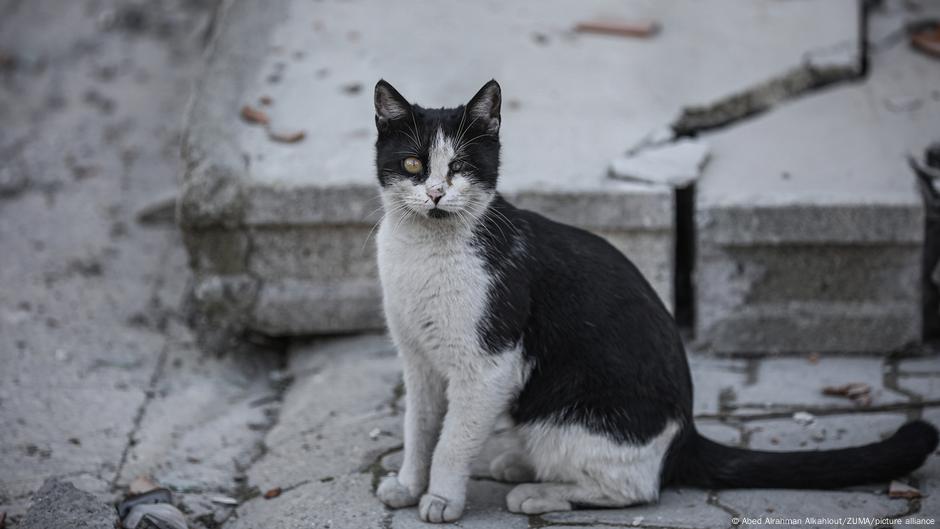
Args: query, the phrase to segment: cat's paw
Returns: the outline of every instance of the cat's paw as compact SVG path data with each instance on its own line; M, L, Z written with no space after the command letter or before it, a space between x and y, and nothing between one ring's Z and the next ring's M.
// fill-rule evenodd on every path
M529 482L534 480L536 474L522 453L515 451L508 451L501 454L492 460L489 467L490 474L492 478L498 481L513 483Z
M508 510L513 513L536 514L559 511L567 511L572 509L572 504L565 499L552 494L552 488L542 484L530 483L516 486L508 494L506 499Z
M453 522L461 516L464 508L464 501L460 500L448 499L435 494L426 494L420 499L419 511L419 515L422 521L433 523Z
M376 491L377 497L387 506L393 508L399 508L413 506L418 504L420 493L414 493L406 486L400 482L397 476L386 476L381 482Z

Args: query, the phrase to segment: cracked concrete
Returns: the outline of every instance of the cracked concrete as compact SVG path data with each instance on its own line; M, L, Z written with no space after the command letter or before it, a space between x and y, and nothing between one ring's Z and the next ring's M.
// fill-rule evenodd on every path
M295 379L285 396L279 421L265 437L266 453L249 469L247 486L260 492L276 487L290 490L271 500L256 496L240 506L226 527L366 527L399 528L423 527L414 509L386 511L372 494L379 477L401 465L400 369L392 347L383 335L365 336L294 343L289 349L288 371ZM691 361L696 385L696 421L706 435L721 442L764 450L831 449L871 442L884 437L912 417L940 420L940 358L880 359L867 357L759 359L735 360L696 354ZM512 486L493 481L488 475L488 459L519 442L510 431L498 428L472 469L468 512L458 525L469 528L614 527L674 528L757 527L741 520L767 517L793 518L866 516L878 518L904 516L936 519L939 513L933 499L939 486L940 455L935 455L909 481L928 495L926 500L888 498L885 483L832 491L713 491L684 488L667 489L658 504L621 509L577 511L530 516L512 515L505 510L503 497ZM861 380L873 386L874 401L866 407L838 397L821 395L823 386ZM801 425L792 419L793 411L811 410L817 417L811 425ZM736 397L723 407L714 407L728 388L735 388ZM830 527L826 524L805 522L797 527Z
M280 389L267 375L280 369L282 356L276 347L248 346L213 356L199 350L179 308L190 274L178 232L173 224L138 221L156 199L176 194L182 118L191 84L201 67L204 35L212 25L214 1L166 1L86 0L71 2L31 0L0 5L0 122L0 169L5 187L0 192L0 370L0 507L10 528L19 524L45 478L55 477L93 495L107 511L135 477L144 474L173 489L193 528L217 527L227 514L207 499L214 494L239 495L242 477L277 410Z
M185 182L181 202L188 256L176 231L139 213L175 194L181 124L167 117L181 116L189 86L200 67L199 54L220 13L212 2L28 1L0 6L0 120L0 192L0 360L0 508L12 528L20 524L44 478L54 475L93 495L102 507L120 497L131 480L145 474L172 488L193 529L279 527L419 527L414 510L388 511L372 496L377 479L397 466L401 456L402 383L394 352L383 337L368 335L284 344L269 341L235 350L225 341L213 355L202 348L178 308L187 288L187 257L216 275L195 279L194 296L221 311L275 305L291 293L297 305L283 305L301 313L312 294L303 281L283 281L274 292L258 288L261 277L305 271L304 250L320 251L301 237L271 237L281 211L302 226L336 218L351 225L337 239L365 236L354 223L367 211L340 207L344 194L317 193L318 199L292 187L240 188L244 157L232 144L187 143L187 159L198 170L220 175L207 183ZM734 359L695 355L691 360L697 393L694 411L703 433L725 443L768 449L824 448L873 441L905 420L920 417L940 424L940 362L935 358L836 358ZM830 492L667 490L657 506L519 517L505 512L502 498L509 487L486 477L486 457L515 440L502 434L493 439L475 469L465 527L741 527L731 518L774 514L799 517L824 514L940 516L940 457L934 456L909 481L929 495L921 500L888 500L884 485ZM519 192L517 199L608 234L649 230L648 237L621 241L640 253L662 253L673 215L670 191L633 188L614 201L605 190L566 195L567 209L545 194ZM707 101L759 82L800 59L792 44L792 32L805 29L825 44L846 20L827 25L847 4L828 2L812 20L800 15L800 3L787 2L777 20L788 34L767 51L775 63L743 72L737 52L754 36L742 32L739 42L714 41L732 53L718 68L741 86L682 86L675 101L653 101L652 108L672 112L692 92ZM642 44L568 35L566 18L543 19L551 53L563 45L586 51L610 47L643 62ZM866 381L875 389L870 407L818 394L822 385ZM619 116L637 127L614 138L618 149L662 120L625 106ZM241 126L229 108L198 116L209 134L225 135ZM336 246L328 256L370 275L371 260ZM703 39L701 20L675 19L662 38L685 32ZM285 54L282 80L311 65L312 56ZM627 97L616 87L625 105L647 105L650 86L639 84L644 97ZM794 410L816 413L816 423L804 428L791 419ZM375 299L368 282L350 287L366 306ZM638 9L655 16L671 8L636 2ZM259 54L266 53L263 34L247 32ZM236 508L211 502L217 494L237 499ZM279 323L276 309L258 318L268 327ZM742 16L739 25L760 31L761 24ZM346 71L342 74L367 79L376 72ZM296 260L273 261L267 254L280 252ZM602 217L585 217L590 205L605 213ZM748 79L737 79L727 69L740 69ZM301 96L288 90L279 104ZM268 500L263 495L277 487L282 493ZM535 101L518 100L520 113ZM283 333L304 329L287 323ZM526 53L541 53L536 41ZM264 165L248 156L254 170Z

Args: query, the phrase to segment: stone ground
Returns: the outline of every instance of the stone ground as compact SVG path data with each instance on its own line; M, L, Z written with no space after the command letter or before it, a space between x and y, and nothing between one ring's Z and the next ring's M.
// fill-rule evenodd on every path
M394 352L382 336L370 335L283 344L260 340L210 355L199 347L181 309L188 276L186 258L172 221L181 119L215 10L215 1L0 0L0 298L0 506L9 527L21 526L31 505L45 509L38 491L46 477L58 477L93 495L102 506L121 498L134 477L148 475L172 489L192 528L421 527L414 510L388 511L372 496L376 479L397 467L401 452L401 378ZM876 440L912 417L940 422L940 361L936 359L823 358L727 359L694 355L698 423L709 436L727 443L766 449L827 448ZM884 484L832 492L666 490L658 506L526 516L508 515L502 504L508 486L489 480L482 470L489 453L515 440L501 431L487 449L471 486L469 511L457 526L469 528L558 527L750 527L745 518L772 516L803 519L803 526L817 526L805 517L912 517L923 520L940 515L940 456L907 480L928 495L922 500L889 499ZM862 407L842 398L821 396L823 386L862 381L873 386L872 404ZM817 415L815 423L803 427L791 418L799 410ZM238 500L236 508L211 501L221 495ZM281 495L265 500L262 493L280 487Z

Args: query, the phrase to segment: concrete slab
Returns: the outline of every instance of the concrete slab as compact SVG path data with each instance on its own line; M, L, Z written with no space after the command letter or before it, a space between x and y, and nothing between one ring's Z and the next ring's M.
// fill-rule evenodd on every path
M726 399L726 410L738 416L751 416L769 413L791 414L798 411L829 413L836 411L855 411L871 408L897 406L910 402L909 397L886 386L884 380L882 360L875 358L835 358L821 358L816 364L804 359L793 358L765 359L759 362L754 382L735 389L733 395ZM823 395L824 387L837 386L859 382L871 385L871 403L867 406L843 397Z
M286 492L272 500L256 497L239 506L230 526L237 528L314 526L353 527L379 527L390 516L373 494L374 487L386 470L381 465L383 456L401 446L401 422L395 390L400 382L400 370L393 350L384 336L365 336L299 344L289 351L289 361L285 375L293 378L294 382L285 394L278 422L265 436L263 453L248 471L246 486L263 492L279 486ZM382 433L374 438L368 434L377 427Z
M919 152L936 137L940 106L934 87L940 85L940 72L932 61L897 43L872 54L869 78L865 82L837 87L806 96L772 112L705 137L714 153L699 182L696 199L696 336L704 348L724 352L883 352L899 349L921 338L921 256L924 232L924 213L921 199L904 157L911 151ZM915 102L900 109L895 102L899 99Z
M612 182L606 177L608 161L651 130L669 121L684 103L706 102L748 87L801 62L807 50L855 40L856 2L849 0L813 3L725 0L716 4L597 0L579 4L557 1L532 5L489 1L486 6L419 2L391 9L376 0L310 3L297 0L280 0L263 4L238 0L227 5L206 74L192 106L184 154L187 166L179 214L200 279L253 283L236 302L238 324L276 335L380 328L375 271L345 266L352 259L366 263L374 259L368 233L376 219L371 88L380 76L389 79L409 98L429 106L457 104L472 95L481 83L495 76L504 86L502 190L520 205L601 233L637 262L667 304L671 304L673 201L669 187ZM575 22L598 16L658 20L665 30L649 41L572 33ZM272 142L262 128L240 122L237 111L245 104L256 105L263 96L273 102L265 108L274 129L305 130L306 140L293 144ZM414 33L388 32L387 27L410 27L419 8L424 20L460 19L462 32L484 27L488 38L453 38L453 26L433 23ZM325 255L315 250L298 259L296 248L319 248L322 240L344 242Z
M871 518L872 522L865 525L877 526L874 519L891 518L905 514L910 507L905 499L890 499L884 494L843 491L836 492L824 491L787 491L747 490L745 491L724 491L718 494L719 502L736 512L740 523L737 527L764 527L770 525L785 525L810 528L823 527L836 527L844 524L852 517Z
M709 527L724 527L733 525L731 521L731 514L709 502L707 492L695 489L667 489L662 493L658 504L637 506L625 509L591 510L579 510L568 512L543 514L541 518L553 524L577 526L598 527L612 526L617 527L627 527L631 526L693 529Z
M825 450L864 445L882 440L890 436L902 425L908 421L908 417L903 413L856 413L816 417L812 424L800 424L790 418L750 421L745 426L748 443L748 447L761 450ZM873 491L883 491L883 486L869 488Z

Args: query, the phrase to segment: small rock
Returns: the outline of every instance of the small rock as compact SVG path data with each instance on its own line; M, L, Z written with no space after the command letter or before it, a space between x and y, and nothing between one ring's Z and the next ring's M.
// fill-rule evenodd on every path
M244 105L241 110L240 115L245 122L266 125L270 122L269 117L262 111L247 105Z
M263 497L266 499L272 499L277 497L281 495L282 490L279 486L274 488L270 489L264 493Z
M803 426L809 425L815 422L816 418L815 416L809 413L804 411L794 413L792 417L794 421Z
M888 495L891 498L919 498L923 496L920 490L916 488L898 481L892 481L889 486Z
M158 488L158 485L148 476L139 476L130 483L128 492L132 495L136 495L145 493Z
M300 130L300 131L285 132L270 130L268 132L269 138L276 142L287 143L295 143L303 140L306 135L305 131Z
M652 146L626 156L613 160L610 165L611 175L619 178L671 185L675 187L685 187L697 180L709 156L709 148L704 142L687 139L683 139L672 143Z
M210 498L211 502L223 505L237 506L239 502L237 499L227 496L215 496Z
M829 396L839 396L848 398L860 405L866 406L871 404L871 385L859 382L836 386L827 386L822 389L823 394Z
M345 85L341 88L343 92L349 95L356 95L363 91L363 84L358 82L354 82Z

